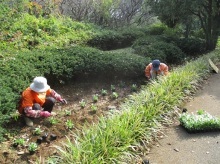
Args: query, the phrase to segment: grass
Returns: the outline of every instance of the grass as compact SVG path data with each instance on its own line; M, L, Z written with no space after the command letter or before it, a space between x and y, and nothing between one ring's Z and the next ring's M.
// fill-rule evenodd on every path
M208 62L208 58L211 58L213 61L218 62L220 57L217 50L216 50L194 61L184 64L186 65L175 69L168 77L162 77L156 81L153 81L149 84L141 89L141 91L130 96L121 106L120 112L113 114L108 118L100 118L100 123L89 129L85 128L81 134L74 134L75 141L74 144L70 140L61 147L57 147L60 151L61 163L70 163L73 161L76 163L113 163L124 162L134 157L136 152L134 151L133 147L137 146L140 141L144 141L149 143L152 137L153 133L160 125L164 118L160 115L173 111L176 106L181 104L188 93L196 90L196 85L211 71Z

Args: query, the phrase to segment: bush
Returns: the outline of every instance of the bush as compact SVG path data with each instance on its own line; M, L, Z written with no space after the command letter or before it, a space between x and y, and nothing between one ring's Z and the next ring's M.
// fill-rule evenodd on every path
M147 53L146 52L147 47L150 47L152 44L161 40L161 37L159 36L153 36L147 35L149 36L145 36L138 39L133 43L132 47L135 51L135 53L142 56L146 56Z
M164 42L165 38L161 36L146 36L148 37L141 38L135 41L135 42L132 46L133 49L134 47L135 53L136 53L142 56L148 57L152 59L158 59L164 62L170 63L171 64L176 63L174 64L181 63L185 57L185 55L181 50L180 48L179 48L171 42L169 43Z
M78 47L76 47L63 50L58 50L61 52L69 56L69 57L74 56L76 56L80 58L83 62L79 63L77 63L78 66L76 70L75 70L78 76L87 75L103 75L106 77L110 77L116 75L116 76L125 77L130 77L141 76L143 72L144 68L146 64L149 60L140 56L131 54L123 53L118 53L104 52L93 48L76 46Z
M168 28L165 24L159 23L151 25L148 29L148 32L146 32L150 35L162 35L167 28Z
M185 53L191 56L194 55L196 55L204 53L206 50L205 40L198 38L180 38L176 43L179 48Z
M162 50L165 55L165 62L174 64L178 64L182 62L184 60L185 56L185 55L181 50L181 49L174 45L175 44L162 42L157 42L152 45L152 48L156 50Z
M116 31L108 30L104 30L103 32L96 34L93 38L89 40L87 44L90 46L95 47L102 50L110 50L122 48L127 47L132 45L135 40L136 39L144 34L143 32L133 29L124 29L122 30Z

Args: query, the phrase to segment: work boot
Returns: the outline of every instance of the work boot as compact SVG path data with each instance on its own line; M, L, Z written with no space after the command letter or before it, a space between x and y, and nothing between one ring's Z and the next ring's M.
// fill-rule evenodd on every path
M24 118L26 125L32 127L33 126L33 122L30 118L26 117L24 117Z

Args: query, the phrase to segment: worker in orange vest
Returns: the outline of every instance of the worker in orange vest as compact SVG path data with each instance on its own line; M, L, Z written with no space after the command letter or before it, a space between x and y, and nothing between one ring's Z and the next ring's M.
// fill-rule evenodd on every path
M22 92L22 96L20 101L18 110L20 114L24 115L24 118L27 126L33 126L33 122L32 119L41 117L46 118L51 116L51 113L56 101L58 101L62 103L67 104L67 101L64 99L57 93L52 89L50 87L47 83L47 79L43 77L35 77L32 84Z
M169 71L168 70L168 66L165 64L160 62L160 60L153 60L151 63L146 66L145 71L145 76L149 79L154 79L159 75L168 75Z

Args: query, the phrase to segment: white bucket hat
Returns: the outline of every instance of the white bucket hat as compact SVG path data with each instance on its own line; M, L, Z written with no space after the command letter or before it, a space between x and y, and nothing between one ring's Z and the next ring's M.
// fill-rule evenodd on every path
M43 92L47 91L50 87L47 83L47 79L43 77L35 77L33 81L33 84L32 82L30 86L31 90L32 90L36 92Z

